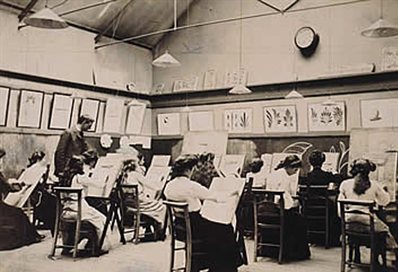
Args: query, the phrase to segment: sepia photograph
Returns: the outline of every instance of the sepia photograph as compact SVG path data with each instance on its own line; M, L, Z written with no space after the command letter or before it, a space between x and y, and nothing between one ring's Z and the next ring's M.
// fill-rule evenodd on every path
M0 272L72 272L77 271L114 272L366 272L398 272L398 0L0 0Z

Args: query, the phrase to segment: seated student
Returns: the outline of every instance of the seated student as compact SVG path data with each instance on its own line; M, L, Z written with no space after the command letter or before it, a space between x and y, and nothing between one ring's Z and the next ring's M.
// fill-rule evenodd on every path
M307 225L305 219L297 212L293 208L297 205L292 196L296 194L297 188L293 185L297 185L296 178L298 177L294 174L298 172L302 165L301 161L297 155L289 155L284 160L279 163L275 169L276 171L270 174L267 179L266 188L267 190L284 191L285 217L285 222L284 226L285 230L283 259L288 260L302 260L310 258L310 251L307 240ZM274 258L278 257L278 248L265 247L261 255ZM278 242L279 238L279 233L272 234L268 232L263 234L263 242ZM259 207L259 212L264 211L277 211L275 206Z
M376 170L376 165L367 159L357 159L352 162L350 172L352 178L343 181L340 187L340 191L338 199L373 201L378 205L385 206L390 202L390 196L377 182L370 180L369 173ZM378 232L387 232L388 236L387 237L386 244L388 249L393 249L397 260L398 256L398 245L393 236L389 228L379 217L374 217L375 231ZM353 215L346 219L351 222L353 221L368 224L368 217L360 215ZM355 207L356 209L360 209L359 207Z
M160 188L145 178L144 172L140 164L141 159L136 160L128 160L124 165L124 170L127 175L126 184L138 184L139 199L140 211L142 215L149 217L149 221L152 221L152 226L154 229L154 235L153 239L156 240L164 238L163 228L165 223L165 219L166 209L161 200L153 196L158 195L163 188ZM145 232L150 233L150 225ZM149 238L149 236L145 238Z
M308 185L325 185L331 187L329 188L334 188L338 187L341 182L341 176L328 171L323 171L322 166L326 159L326 157L324 153L318 150L314 150L310 155L309 157L309 161L312 166L313 166L313 170L312 171L308 173L307 182Z
M313 170L308 173L307 181L307 185L322 185L328 188L305 188L303 193L307 193L313 196L328 196L329 213L330 217L329 216L330 241L329 239L330 245L338 245L340 242L340 238L341 228L340 221L338 217L337 212L336 196L338 187L341 182L341 176L338 174L334 174L331 172L322 170L322 166L326 159L326 157L324 153L318 150L314 150L309 157L309 163L313 166ZM312 199L311 205L318 205L316 204L324 205L325 202L321 199L318 200ZM312 227L319 229L323 229L325 224L321 221L319 221L319 227L316 221L312 221L317 225ZM325 240L322 236L318 235L312 242L316 243L320 240Z
M233 194L214 194L205 187L190 179L194 168L198 162L198 158L193 155L184 155L177 158L172 168L172 180L167 184L164 193L168 200L176 201L187 202L188 206L193 239L205 240L205 249L209 254L209 262L210 271L225 272L232 272L236 271L240 260L239 252L232 225L221 224L209 221L201 217L200 212L203 200L210 200L220 202L226 201L228 198L233 196ZM192 263L192 271L198 271L207 262L204 260ZM193 251L198 251L198 248L193 248Z
M73 188L83 188L82 200L81 207L81 220L89 222L95 229L99 243L105 224L106 216L100 212L96 209L90 206L84 198L87 196L87 185L93 183L89 179L88 172L84 173L84 159L80 156L73 156L70 160L65 170L65 176L67 183ZM72 218L76 216L76 212L68 212L68 210L75 211L77 210L77 201L71 201L64 204L67 208L63 214L64 218ZM108 252L110 244L106 235L105 239L101 249L97 249L100 253L100 254ZM78 249L80 250L84 249L86 245L89 241L85 238L80 241L78 245ZM65 236L64 243L70 244L71 239L70 234L66 232L62 234ZM90 160L86 161L88 163L90 163ZM67 252L63 252L64 254L68 254ZM96 245L97 247L100 245Z
M264 164L263 160L259 158L255 158L250 162L249 167L249 171L251 171L246 174L246 178L248 178L252 177L253 179L253 187L261 188L265 188L267 176L267 173L265 173L261 170Z
M42 227L45 229L50 229L52 234L54 234L55 219L56 211L56 197L52 194L48 192L45 185L49 172L49 166L44 158L45 158L45 153L41 151L35 151L28 159L29 162L27 166L28 168L24 171L22 175L32 172L39 171L39 175L44 171L41 180L38 185L31 197L34 207L34 218L38 220L43 223ZM29 181L23 181L23 176L19 178L25 183Z
M0 223L1 227L7 227L10 231L8 233L5 229L1 229L0 234L0 250L8 250L17 248L34 243L40 242L44 237L37 232L34 226L30 223L28 218L21 209L7 204L3 202L3 197L5 197L12 189L11 185L6 180L2 173L0 173ZM2 149L0 149L0 159L5 155L5 151Z
M209 188L214 177L218 177L219 176L214 165L215 154L211 153L202 153L204 154L200 154L198 159L198 163L195 168L191 177L191 180L195 181L204 186L207 188Z

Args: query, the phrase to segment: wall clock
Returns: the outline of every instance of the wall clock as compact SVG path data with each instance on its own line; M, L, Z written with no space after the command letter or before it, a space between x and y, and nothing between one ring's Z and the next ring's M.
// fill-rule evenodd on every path
M308 57L312 55L315 51L319 43L319 36L315 31L313 28L307 26L299 28L296 33L294 38L294 42L297 48L299 49L303 56Z

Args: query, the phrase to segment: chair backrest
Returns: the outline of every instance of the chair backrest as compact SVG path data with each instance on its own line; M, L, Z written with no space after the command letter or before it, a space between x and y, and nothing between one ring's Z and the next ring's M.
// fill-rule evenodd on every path
M74 221L78 220L80 223L81 217L82 194L83 188L58 187L54 187L54 191L56 195L57 201L57 218L58 218L64 221Z
M120 195L121 205L122 211L125 211L127 207L130 207L136 209L138 213L140 211L139 198L138 184L127 185L123 184L124 185L120 185Z
M188 243L192 243L192 235L189 214L188 207L188 203L184 202L167 201L163 201L167 208L168 215L170 226L170 232L173 238L177 240L181 240Z
M282 191L275 191L263 189L253 189L252 192L254 195L254 214L255 218L256 218L258 214L257 210L258 210L259 205L273 205L278 208L279 208L278 213L280 217L280 225L283 226L284 220L284 206L285 208L284 199L284 192ZM276 213L271 211L267 211L260 213L264 216L275 216Z
M362 236L367 234L373 241L375 231L374 227L374 223L375 211L374 212L375 203L371 201L344 200L338 200L342 226L342 233L344 238L346 234L347 235L358 235Z

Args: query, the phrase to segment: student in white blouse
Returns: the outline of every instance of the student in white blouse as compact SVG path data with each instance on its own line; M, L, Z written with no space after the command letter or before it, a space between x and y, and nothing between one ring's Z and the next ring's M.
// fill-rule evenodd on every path
M172 180L167 184L164 193L168 200L187 202L190 216L190 221L193 239L200 239L205 242L202 248L197 248L194 244L193 252L207 250L209 257L205 260L198 260L192 264L191 272L198 271L209 266L211 271L224 272L232 272L237 271L239 255L239 252L232 225L223 224L212 222L201 217L200 212L203 200L210 200L219 202L223 202L232 197L231 193L226 194L214 193L205 187L190 179L198 160L197 156L191 155L184 155L177 158L172 168Z
M285 230L285 237L283 255L283 259L292 261L310 259L310 251L307 239L307 224L305 218L299 214L296 210L291 208L296 207L298 203L294 201L292 196L296 195L297 189L297 174L300 169L302 164L300 158L296 155L292 154L287 156L284 160L279 163L275 169L276 171L269 175L267 179L266 186L266 190L280 191L284 191L285 217L285 222L284 226ZM265 243L269 242L276 243L279 238L279 234L276 230L273 234L265 232L271 230L265 230L262 237L262 242ZM264 248L260 255L268 257L277 258L278 254L278 249L274 247L264 247ZM259 212L271 210L275 212L276 207L270 206L266 206L259 209Z
M340 186L339 200L344 199L352 200L373 201L378 205L385 206L390 202L390 195L382 188L378 182L370 180L369 173L376 170L376 165L367 159L357 159L352 162L350 173L353 177L342 182ZM387 232L388 234L386 243L388 248L397 250L398 246L387 225L377 217L375 217L375 232ZM353 215L347 220L368 223L368 218L360 215ZM360 209L359 207L355 207L356 210Z

